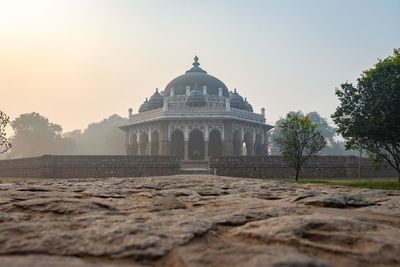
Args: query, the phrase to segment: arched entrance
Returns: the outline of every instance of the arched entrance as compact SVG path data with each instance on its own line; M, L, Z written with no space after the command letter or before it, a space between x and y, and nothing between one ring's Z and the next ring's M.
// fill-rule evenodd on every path
M184 159L184 149L185 151L184 144L184 135L180 130L176 130L172 133L171 137L170 154L179 156L180 159Z
M190 160L204 160L204 142L203 135L201 131L197 129L195 129L190 133L189 138L188 153L189 151L188 158Z
M220 131L219 131L215 129L211 131L209 135L209 141L208 148L209 156L222 156L222 140Z
M130 144L129 151L129 155L138 155L138 150L137 135L134 133L132 133L130 137Z
M237 129L234 133L233 138L233 152L234 156L242 156L242 142L240 134L238 130Z
M264 149L265 149L263 144L262 143L262 135L260 132L259 135L258 133L256 137L255 150L255 155L258 156L264 156L265 154Z
M151 138L151 155L159 155L159 135L157 131L153 131Z
M246 132L246 134L244 136L244 142L246 146L247 154L247 156L253 155L254 147L253 147L254 145L252 141L252 137L250 132Z
M142 155L148 155L148 150L147 152L148 146L148 137L147 132L146 134L145 132L141 134L139 142L139 154Z

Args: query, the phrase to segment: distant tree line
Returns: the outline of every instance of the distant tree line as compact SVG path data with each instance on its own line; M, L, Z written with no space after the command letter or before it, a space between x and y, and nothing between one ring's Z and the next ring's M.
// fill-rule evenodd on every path
M3 154L2 158L15 158L40 156L44 154L53 154L57 155L68 154L85 154L89 155L93 154L104 154L113 155L125 153L124 148L125 133L117 127L126 122L128 120L117 115L113 115L99 122L89 124L87 128L83 130L76 130L69 132L63 133L61 125L50 122L49 119L35 112L22 114L10 123L14 133L15 134L6 140L4 128L9 121L4 112L1 119L2 124L0 129L1 145L1 150L8 152Z

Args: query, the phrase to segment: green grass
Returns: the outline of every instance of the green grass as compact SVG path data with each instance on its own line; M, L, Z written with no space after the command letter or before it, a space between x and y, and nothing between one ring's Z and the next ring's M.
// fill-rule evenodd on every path
M387 178L380 179L359 179L361 180L353 179L307 179L305 180L300 178L298 183L305 184L317 184L334 185L347 186L357 188L383 189L384 190L400 190L400 184L396 178L389 179ZM295 179L277 179L286 182L295 182Z
M22 180L33 179L31 178L4 178L0 177L0 183L5 183L18 181Z

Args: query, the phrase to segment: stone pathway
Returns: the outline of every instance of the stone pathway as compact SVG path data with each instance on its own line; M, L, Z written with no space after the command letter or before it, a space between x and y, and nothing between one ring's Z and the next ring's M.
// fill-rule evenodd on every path
M400 191L390 191L348 188L339 186L307 185L255 179L245 179L204 175L179 175L167 177L89 179L31 179L0 184L0 266L197 266L400 266Z

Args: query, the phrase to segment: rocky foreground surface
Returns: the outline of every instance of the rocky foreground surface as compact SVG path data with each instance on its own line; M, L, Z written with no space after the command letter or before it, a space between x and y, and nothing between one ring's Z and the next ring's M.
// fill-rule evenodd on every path
M41 179L0 183L0 266L7 266L220 266L400 266L400 191L367 190L317 185L306 185L254 179L244 179L203 175L180 175L168 177L90 179Z

